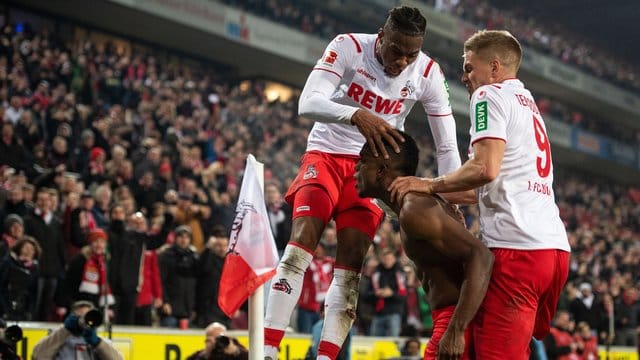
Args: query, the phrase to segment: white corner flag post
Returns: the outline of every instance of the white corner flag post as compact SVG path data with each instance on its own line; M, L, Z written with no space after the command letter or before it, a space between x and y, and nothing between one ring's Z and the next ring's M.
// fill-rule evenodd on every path
M249 298L248 308L249 312L248 316L249 324L249 360L264 360L264 285L260 285ZM247 162L253 166L256 172L256 176L259 183L264 198L264 164L257 161L253 155L249 155L247 158Z
M220 280L218 303L220 307L228 316L232 316L248 298L249 302L249 360L264 360L264 283L275 275L278 262L277 250L269 222L264 196L264 165L256 161L254 155L248 155L236 210L236 215L230 236L230 242Z

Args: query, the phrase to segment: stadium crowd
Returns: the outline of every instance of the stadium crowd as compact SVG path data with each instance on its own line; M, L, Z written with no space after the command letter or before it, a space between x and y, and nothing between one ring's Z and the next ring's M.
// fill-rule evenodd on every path
M492 5L489 0L423 0L423 2L441 11L449 13L470 23L481 29L509 29L522 43L563 62L577 67L597 77L603 78L626 89L637 93L640 89L640 70L637 65L618 57L612 55L585 37L580 35L561 24L545 22L528 14L525 6L516 7L512 10L500 9ZM378 29L365 27L384 22L385 10L389 4L385 2L384 7L372 1L368 6L379 7L379 12L366 11L366 15L378 18L356 20L352 18L337 18L336 14L316 3L285 0L258 1L250 0L218 0L226 4L295 28L303 32L312 34L325 38L331 38L338 33L368 31L374 32Z
M246 328L246 313L241 311L229 320L217 308L217 286L230 232L245 159L250 152L265 164L267 207L279 250L284 249L290 229L290 211L281 196L295 175L311 122L297 115L297 98L268 102L262 80L224 81L215 65L158 56L152 52L128 51L109 42L96 42L85 39L62 39L44 29L36 31L27 26L20 33L11 25L4 25L0 38L0 117L3 121L0 145L0 223L3 227L0 252L0 315L8 320L61 320L74 300L88 300L107 308L116 324L161 325L171 327L204 327L215 320L235 328ZM640 190L560 170L555 185L561 214L569 232L572 250L570 278L560 305L581 330L586 322L601 343L607 342L611 310L616 330L615 343L633 345L640 322ZM432 322L423 291L403 252L396 222L386 218L365 263L356 328L359 334L427 336ZM336 244L335 228L327 229L310 270L299 306L297 330L310 331L329 281ZM418 137L421 149L420 175L435 175L435 154L427 134ZM397 335L370 328L373 318L397 313L404 321ZM380 279L395 279L384 284L394 290L392 298L376 298L373 290L381 286ZM465 208L469 230L477 232L477 208Z

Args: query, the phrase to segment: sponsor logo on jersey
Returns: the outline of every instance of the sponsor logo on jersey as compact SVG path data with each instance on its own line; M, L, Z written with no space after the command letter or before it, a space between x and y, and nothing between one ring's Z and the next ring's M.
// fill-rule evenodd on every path
M296 208L296 212L300 212L309 211L311 210L311 207L307 205L302 205L304 206L300 206Z
M352 82L347 92L347 96L351 98L356 102L369 109L381 114L399 114L402 112L404 99L391 100L391 99L384 98L369 90L365 90L365 87L355 82Z
M291 286L286 279L279 279L278 282L273 283L272 288L274 290L280 291L284 292L288 294L291 294L292 288Z
M487 129L488 125L488 116L487 101L482 101L475 104L475 119L476 131L483 131Z
M358 68L357 71L358 74L360 74L366 78L375 82L377 81L376 77L375 77L370 74L365 70L362 68Z
M343 41L345 37L342 35L338 36L335 40L335 42L341 42Z
M406 97L410 95L414 92L415 88L415 87L411 81L412 80L407 80L407 81L404 87L401 89L400 94L402 97Z
M484 90L482 90L478 93L477 98L479 100L481 100L485 98L486 96L486 91Z
M448 83L446 79L444 79L444 84L447 94L448 106L451 107L450 94L450 89Z
M307 168L306 172L304 173L303 178L305 180L307 180L311 178L317 178L318 174L317 170L316 169L313 165L309 165Z
M337 52L330 50L328 50L325 54L323 58L323 64L330 66L334 66L333 65L337 59L338 55Z

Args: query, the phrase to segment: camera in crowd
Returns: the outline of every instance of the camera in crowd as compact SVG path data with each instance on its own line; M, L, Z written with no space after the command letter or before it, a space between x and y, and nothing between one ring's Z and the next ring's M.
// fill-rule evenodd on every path
M92 309L82 316L78 317L78 326L83 329L90 329L99 327L103 321L103 317L102 312L96 309Z
M241 360L248 359L248 351L234 339L229 337L225 335L220 335L216 337L215 344L211 352L209 359L226 360Z
M17 355L15 350L16 346L16 343L23 339L23 333L21 328L17 325L12 325L7 327L4 320L0 319L0 359L8 359L12 360L16 359L20 359Z

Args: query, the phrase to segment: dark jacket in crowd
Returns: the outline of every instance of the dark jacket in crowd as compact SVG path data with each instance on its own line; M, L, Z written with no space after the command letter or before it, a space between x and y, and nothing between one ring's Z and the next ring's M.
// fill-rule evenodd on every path
M378 315L403 314L405 301L407 294L406 277L398 262L392 268L387 269L380 263L371 276L371 287L368 292L367 297L375 302L374 314ZM379 298L375 296L375 289L379 289L387 287L393 289L393 296L386 298Z
M284 202L277 208L267 207L267 212L272 228L275 228L274 235L276 246L279 251L283 251L288 243L291 234L292 224L292 212L290 206L285 202Z
M12 168L20 170L24 170L26 165L26 154L24 148L17 142L15 136L11 143L7 144L0 139L0 165L7 165Z
M31 320L34 313L37 293L37 283L39 272L38 262L34 261L28 266L19 261L16 255L10 252L0 261L0 317L4 317L11 320Z
M196 311L197 315L196 324L199 327L205 327L215 321L228 325L229 319L222 311L218 304L218 296L220 279L224 262L224 258L217 255L207 247L200 255L198 259L198 272L196 292Z
M581 321L587 322L592 329L597 329L601 328L601 322L602 324L601 316L601 312L599 308L601 307L601 301L600 296L594 295L594 299L590 308L588 308L580 298L575 298L569 305L569 310L573 315L576 323L583 322Z
M187 318L191 316L191 313L195 308L196 279L197 273L197 260L195 252L188 248L182 249L175 245L173 245L159 254L159 263L161 274L163 290L163 297L164 303L170 304L172 308L172 316L179 318Z
M42 250L40 261L40 273L42 277L51 278L62 276L66 262L65 255L64 240L61 223L54 215L49 224L48 224L38 215L32 212L24 219L24 224L25 234L32 236L38 241Z
M108 231L109 241L109 251L111 256L109 270L109 279L113 293L116 295L131 294L136 294L140 278L140 265L143 254L145 250L153 250L158 248L164 244L173 222L171 215L165 215L165 221L162 230L157 233L142 233L126 229L124 222L118 221L112 221Z

